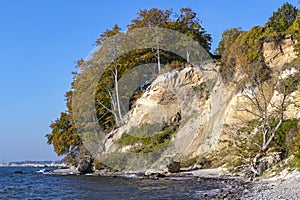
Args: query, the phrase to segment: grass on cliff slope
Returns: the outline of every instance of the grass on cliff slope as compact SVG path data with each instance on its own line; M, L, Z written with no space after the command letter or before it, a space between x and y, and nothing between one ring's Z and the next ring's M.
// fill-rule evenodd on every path
M291 149L291 153L294 157L295 158L291 161L290 166L290 167L295 168L297 168L300 172L300 123L298 126L298 134L297 136L293 138L293 145Z
M178 129L178 125L174 125L172 126L163 128L162 130L155 133L150 136L148 132L147 131L148 129L144 127L141 127L137 129L133 130L133 132L128 133L124 133L116 142L120 147L131 146L132 146L130 150L133 152L138 153L147 153L152 152L163 147L168 144L171 140L172 139L172 135L176 133Z

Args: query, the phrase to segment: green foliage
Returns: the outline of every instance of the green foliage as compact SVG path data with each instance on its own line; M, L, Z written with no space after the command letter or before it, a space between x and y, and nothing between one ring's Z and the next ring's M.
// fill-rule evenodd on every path
M175 61L171 61L171 62L166 64L167 67L174 68L174 69L183 67L184 65L185 67L186 62L185 61L173 60Z
M229 48L235 41L239 35L240 34L244 31L241 30L241 28L232 28L228 30L225 30L222 34L222 38L218 45L217 50L216 48L216 53L220 55L224 55L224 53L229 53L224 51Z
M208 82L204 82L197 86L192 86L192 88L196 94L199 99L203 99L207 100L209 97L209 89L212 89L208 87L213 85L213 79L209 79L209 80L206 81Z
M184 156L179 159L180 163L180 167L185 168L191 167L195 165L197 165L202 168L207 169L205 168L210 168L213 164L211 159L210 158L209 159L210 155L203 155L201 156L196 156L192 157L188 156Z
M173 126L164 128L163 130L156 133L154 135L148 136L149 126L144 126L146 127L141 127L129 133L130 134L125 133L115 142L118 144L122 147L130 145L134 146L133 151L133 152L138 153L140 152L145 153L151 152L155 151L155 150L163 147L169 143L173 134L175 134L178 128L178 126Z
M152 27L156 27L165 28L173 30L178 31L190 37L199 42L202 47L208 51L210 50L212 39L210 35L206 33L205 29L202 27L200 22L197 16L197 13L190 8L181 8L179 14L173 13L172 10L162 10L155 8L149 10L145 9L139 11L138 15L135 19L131 20L132 23L127 26L129 31L137 28Z
M290 31L291 33L298 42L297 43L295 47L295 50L298 54L299 57L300 53L300 41L299 43L300 39L300 10L298 10L298 12L295 22L294 20L294 24L290 27Z
M51 123L50 128L52 129L51 133L46 135L47 141L48 144L52 144L54 148L54 150L58 156L65 155L70 156L73 152L78 150L78 146L82 145L81 144L81 141L79 136L80 135L76 134L76 131L72 116L72 101L71 103L72 92L69 92L66 94L67 106L69 110L68 112L62 112L59 118L54 121L56 122Z
M294 156L291 162L290 163L290 167L294 168L298 168L296 169L300 170L300 126L299 126L300 124L298 124L298 126L295 132L296 132L296 136L293 137L291 141L292 145L290 149L290 154Z
M223 141L226 146L217 152L215 152L211 158L212 162L216 164L216 167L222 165L226 163L227 168L233 172L237 172L242 169L246 169L249 164L259 151L265 156L266 152L262 152L254 143L261 144L262 138L262 134L252 134L255 128L259 124L259 120L252 120L247 123L244 127L237 129L231 140L227 140ZM299 152L300 148L299 119L290 119L283 122L278 130L274 139L271 143L268 152L281 152L281 159L287 158L288 156L293 155L297 158L296 154ZM273 124L274 127L278 122L278 119ZM297 162L293 161L294 165ZM298 155L300 156L300 152Z
M216 52L222 55L221 62L221 67L220 69L222 77L225 82L231 81L236 71L241 71L247 75L249 80L268 76L268 70L264 63L264 58L262 54L262 46L265 41L276 41L288 34L292 34L297 39L299 36L300 12L289 3L285 3L278 11L273 13L273 15L265 25L264 27L255 26L249 32L244 32L237 28L230 29L223 32L222 37ZM296 46L296 51L299 51L299 42Z
M265 25L265 27L275 32L282 33L284 33L294 22L296 18L298 10L292 5L288 3L286 3L275 12L273 14L269 19L269 20Z
M295 137L294 133L296 126L297 128L298 120L296 119L290 119L288 120L283 121L281 125L277 131L275 136L273 140L270 144L269 150L270 149L272 149L272 151L277 151L282 152L285 154L281 156L287 156L292 145L290 139ZM262 142L262 134L257 134L254 138L254 140L253 141L259 144L263 143ZM275 128L279 121L279 119L276 119L271 126L273 127L271 128Z
M114 94L115 86L114 77L112 70L117 66L118 74L118 80L128 71L136 66L142 65L148 63L157 63L157 55L153 53L153 49L138 49L125 54L115 60L111 65L104 69L104 73L99 82L96 93L95 100L95 111L101 127L108 132L117 125L116 123L116 119L113 112L116 112L116 108L113 105L113 99L112 94ZM210 50L211 39L210 35L206 33L204 29L201 25L196 13L189 8L182 8L179 14L173 13L169 10L162 10L154 8L148 10L140 10L137 17L130 22L132 23L128 25L128 30L133 30L137 28L150 27L157 27L166 28L181 32L199 42L206 50ZM171 52L160 50L160 63L175 68L182 67L187 61L181 57ZM117 34L120 34L120 29L118 25L116 25L110 30L106 30L96 42L99 46L108 38ZM130 98L130 103L129 108L131 108L133 103L142 95L143 91L137 89ZM95 58L99 53L101 56L101 52L96 52L94 56Z
M300 159L300 127L298 127L298 134L294 138L293 143L294 141L294 148L292 149L292 153L296 158Z
M266 28L265 33L265 37L267 40L271 40L275 41L285 36L285 35L289 35L291 34L293 38L299 41L300 31L300 10L288 3L285 3L283 6L278 9L278 11L273 13L273 15L265 25L264 27ZM299 42L298 42L295 47L295 51L299 53L300 51L300 46Z
M118 34L121 33L121 31L120 33L121 29L116 23L113 28L111 29L113 30L106 29L106 31L100 35L100 36L96 41L96 45L102 45L103 41L104 41L108 38Z
M113 94L116 88L113 70L116 69L118 73L116 79L120 80L124 74L134 67L148 63L156 63L158 59L156 53L153 49L138 49L127 53L117 58L105 69L101 78L98 83L95 96L95 111L100 125L107 133L116 127L115 107L113 104ZM181 32L199 42L206 50L210 49L212 38L203 28L198 18L196 13L189 8L182 8L178 14L174 13L170 10L162 10L154 8L149 10L140 10L136 18L132 20L128 26L128 30L132 30L136 28L149 27L159 27L166 28ZM60 117L56 121L51 124L51 133L46 135L49 144L53 145L55 152L59 155L65 155L67 160L71 162L82 150L82 143L79 136L76 132L73 119L71 97L72 99L72 91L69 91L66 96L67 98L67 111L62 113ZM101 57L104 51L114 52L118 51L119 46L110 46L103 50L100 49L96 52L87 60L82 59L78 61L77 65L81 72L74 73L74 80L72 86L78 83L77 80L86 81L89 77L85 77L79 76L90 69L104 65L101 61L107 59ZM141 140L147 145L142 149L136 150L146 152L158 146L167 144L171 136L176 131L171 128L167 128L154 136ZM161 64L169 65L175 68L183 66L187 61L174 53L164 51L160 49L160 60ZM100 35L96 41L96 45L101 46L105 46L104 44L107 39L118 34L122 35L121 29L118 25L114 25L112 29L108 29ZM127 99L130 103L129 107L130 109L137 99L142 95L145 88L141 89L137 88L133 95ZM125 145L127 141L135 142L135 139L123 136ZM89 88L80 88L84 90ZM149 82L153 81L149 78Z
M263 35L264 29L258 26L254 26L251 30L247 32L243 32L238 29L232 29L223 33L223 37L219 45L218 51L222 53L221 64L221 69L220 69L222 77L225 82L232 81L232 78L237 70L246 75L249 80L250 80L267 75L267 69L263 62L262 46L264 39Z
M289 69L290 71L291 68L295 68L296 70L300 71L300 57L297 58L291 62L286 64L283 66L283 70Z
M247 56L246 59L246 60L250 63L259 59L262 55L261 48L262 40L261 36L263 32L263 28L259 26L254 26L249 32L245 33L238 38L238 43L241 48L238 53L242 54L243 56Z
M276 133L275 139L274 140L271 144L271 146L272 148L273 146L274 150L278 150L284 152L286 156L287 156L293 145L291 139L295 137L295 132L297 132L298 119L291 119L289 120L284 121ZM276 123L275 121L274 125Z
M297 90L300 86L300 73L299 75L300 67L300 57L297 58L291 62L286 64L283 66L283 70L291 70L293 67L297 72L292 75L291 75L284 79L280 80L280 84L278 88L282 93L286 93L289 94Z
M182 168L187 168L192 166L196 164L197 163L197 159L199 158L196 157L183 157L179 159L181 169Z
M98 84L96 93L95 98L95 110L98 117L100 126L108 132L116 125L115 117L114 117L112 112L108 111L107 108L113 110L111 94L115 94L114 76L112 72L114 67L113 64L104 69L105 70ZM117 64L118 68L118 80L128 71L134 67L148 63L156 63L156 56L152 54L150 49L144 49L140 50L133 51L123 55L115 60L115 64ZM177 62L184 63L183 58L166 51L161 50L160 60L162 64ZM129 107L130 109L135 102L143 93L146 88L140 88L139 86L131 96L129 100L130 102Z
M289 166L289 167L300 170L300 159L297 155L297 157L293 158L290 163Z

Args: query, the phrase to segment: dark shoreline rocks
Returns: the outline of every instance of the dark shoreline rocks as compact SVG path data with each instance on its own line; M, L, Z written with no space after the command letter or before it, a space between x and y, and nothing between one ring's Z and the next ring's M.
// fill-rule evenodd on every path
M94 172L93 167L93 160L91 159L87 159L89 160L82 159L84 160L80 160L80 162L78 164L77 169L80 174L85 174L92 173Z
M167 165L168 171L172 173L176 173L180 171L180 162L174 161L173 161Z
M23 174L23 171L14 171L14 174Z
M131 172L127 173L121 172L110 172L103 170L98 170L92 173L82 175L75 167L67 169L58 169L53 171L53 174L58 175L71 175L94 176L96 177L99 176L122 177L127 178L139 179L143 178L148 179L160 179L183 180L194 180L200 183L208 185L221 185L217 192L215 190L210 192L204 193L202 196L203 199L240 199L244 191L248 191L251 184L244 181L241 178L227 175L214 174L216 175L208 174L200 173L191 171L187 172L170 173L170 172L162 170L150 170L146 172ZM200 176L194 175L198 173L202 175ZM198 169L194 171L199 171Z
M220 169L205 169L201 170L195 170L176 173L171 173L164 171L149 170L148 173L142 172L136 172L124 173L118 172L96 171L90 174L82 175L85 176L101 176L120 177L138 179L160 179L183 180L195 180L200 183L208 185L216 185L221 187L219 189L203 193L200 199L234 199L249 200L264 199L268 200L285 199L300 199L299 183L300 181L300 172L287 173L286 175L263 179L263 177L253 182L247 182L241 177L220 173ZM54 170L51 174L60 175L81 175L74 167L67 169L62 169Z

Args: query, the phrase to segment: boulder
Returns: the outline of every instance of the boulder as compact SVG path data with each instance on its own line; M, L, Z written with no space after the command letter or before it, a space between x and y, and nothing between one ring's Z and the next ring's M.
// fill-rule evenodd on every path
M175 161L171 161L173 162L169 163L167 167L169 172L172 173L176 173L180 171L180 162Z
M93 171L93 166L92 162L93 163L92 159L89 159L87 160L84 159L80 161L77 167L77 171L78 170L80 174L85 174L94 172Z

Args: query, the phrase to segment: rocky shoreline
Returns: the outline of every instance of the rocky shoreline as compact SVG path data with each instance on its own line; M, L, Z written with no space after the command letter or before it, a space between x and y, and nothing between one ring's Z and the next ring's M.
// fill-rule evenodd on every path
M287 170L285 170L277 176L270 178L262 178L250 184L248 188L248 192L243 194L241 198L241 199L248 200L264 199L281 200L296 200L300 199L300 192L299 188L300 184L300 172L287 172Z
M162 178L171 179L194 179L198 182L211 183L215 181L220 182L227 186L218 189L218 190L211 193L203 193L203 199L238 199L245 200L268 199L272 200L287 199L300 199L300 192L299 188L300 178L300 172L294 172L282 174L271 178L260 178L252 182L247 182L241 177L232 175L222 168L213 169L183 170L177 173L167 173L169 172L151 170L144 172L135 172L123 173L117 172L97 171L84 175L87 176L120 176L128 178L138 178L136 179L145 178L158 179ZM59 175L80 175L80 174L75 167L53 170L50 174Z
M188 180L193 179L200 183L212 184L212 183L216 182L220 183L225 186L213 191L203 194L203 199L239 199L245 189L248 188L249 183L245 182L241 177L235 176L229 173L223 168L218 168L214 169L209 169L187 170L182 170L177 173L171 173L166 171L160 170L149 170L145 172L108 172L104 170L98 170L92 173L85 174L84 176L109 176L114 177L118 176L122 177L139 179L143 178L156 179L162 179L160 178L175 180L181 180L185 179ZM74 166L69 168L65 168L53 170L50 174L59 175L80 175L80 173Z
M187 170L182 170L178 171L180 172L172 173L167 170L162 170L150 169L146 171L112 172L105 170L97 170L91 173L82 174L74 167L67 167L65 168L60 168L51 171L51 174L58 175L78 175L99 176L126 176L135 175L139 177L152 178L173 177L193 177L217 179L224 179L241 180L243 179L239 176L235 176L230 173L224 168L203 169Z

